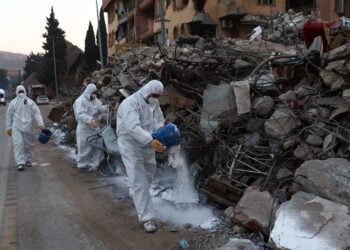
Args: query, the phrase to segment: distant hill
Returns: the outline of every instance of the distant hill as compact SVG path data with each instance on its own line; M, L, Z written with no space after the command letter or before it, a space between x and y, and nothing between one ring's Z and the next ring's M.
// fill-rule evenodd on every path
M18 53L15 53L0 51L0 68L3 69L21 69L24 67L26 58L27 58L27 55Z

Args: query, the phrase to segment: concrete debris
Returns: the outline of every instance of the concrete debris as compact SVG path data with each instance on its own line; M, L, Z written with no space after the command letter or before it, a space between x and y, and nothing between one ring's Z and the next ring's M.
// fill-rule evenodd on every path
M253 242L249 240L245 239L240 239L232 238L234 239L230 239L230 240L228 243L221 247L217 248L217 250L263 250L263 248L259 246L258 246Z
M345 44L341 46L337 48L336 48L329 52L328 56L328 60L331 61L339 60L344 58L348 58L348 57L350 54L350 46L349 44Z
M320 136L316 135L309 135L306 140L306 142L310 144L311 145L315 146L319 146L323 145L323 141L324 141Z
M235 82L232 84L233 86L236 99L237 110L239 115L243 114L248 113L251 111L250 85L250 81L248 79L247 81L243 81Z
M265 131L268 135L279 138L283 138L287 136L291 131L301 125L301 123L298 118L293 112L292 110L288 109L277 109L272 115L265 123L265 125L264 123Z
M345 205L350 206L350 188L349 184L350 176L350 162L345 159L333 158L325 160L317 160L307 161L298 168L295 173L295 181L300 184L307 192L311 192L319 196Z
M319 250L338 249L347 249L350 245L350 219L348 207L319 197L312 194L302 192L298 192L293 196L291 200L282 204L277 211L276 218L270 237L270 241L274 243L278 249L288 249L292 250L301 249Z
M276 175L277 180L278 179L282 179L292 177L294 176L293 172L288 169L284 167L280 169L279 169Z
M109 58L109 64L102 70L93 72L90 77L98 86L99 95L104 103L116 103L116 108L123 99L137 90L150 80L157 79L164 83L166 93L159 100L167 121L175 123L181 131L181 146L185 151L189 164L193 166L196 184L200 191L207 196L208 201L224 207L236 207L226 211L227 216L244 225L250 230L261 231L268 236L273 204L273 199L270 194L281 194L275 199L283 205L296 191L296 181L306 190L325 198L349 205L348 174L348 165L350 145L350 91L348 83L350 72L350 44L339 43L332 51L321 35L312 34L304 28L309 19L300 12L289 11L288 13L277 13L268 18L247 15L240 21L258 28L259 38L254 40L227 38L205 38L194 36L182 37L165 47L136 45L130 46L117 56ZM75 131L75 124L71 106L74 100L69 100L66 105L55 107L48 118L67 125L72 136ZM280 237L280 245L284 247L287 235L280 236L275 231L274 242ZM165 154L157 160L166 161L168 156ZM115 127L115 112L111 120ZM305 42L299 35L304 31ZM260 191L250 186L258 187ZM322 232L322 238L327 234Z
M254 188L250 187L246 189L246 190L241 199L238 203L234 210L234 222L241 224L250 229L254 231L261 231L268 236L269 232L269 229L271 217L273 210L273 199L268 192L261 192Z
M263 117L268 115L269 114L270 114L274 107L275 103L273 99L269 96L265 96L263 97L259 97L253 100L252 107L254 109L256 114Z
M344 79L335 73L334 73L330 71L323 70L319 73L322 78L325 84L331 88L331 90L336 90L340 89L346 85L346 83Z

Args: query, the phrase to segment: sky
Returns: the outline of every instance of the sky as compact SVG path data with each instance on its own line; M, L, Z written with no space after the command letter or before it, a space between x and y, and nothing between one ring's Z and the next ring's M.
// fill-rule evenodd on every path
M28 54L31 52L44 52L42 46L44 39L42 36L46 31L45 27L47 22L46 18L50 16L51 6L53 7L56 19L59 21L59 27L65 31L65 38L83 50L85 46L85 38L90 20L96 34L97 26L96 0L0 0L0 7L1 11L0 18L0 28L1 32L0 43L0 51ZM98 0L98 7L100 8L102 4L102 0Z

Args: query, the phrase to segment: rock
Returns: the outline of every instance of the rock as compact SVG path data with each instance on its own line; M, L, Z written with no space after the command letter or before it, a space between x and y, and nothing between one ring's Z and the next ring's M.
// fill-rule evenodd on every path
M260 97L253 100L252 106L258 116L265 116L269 114L272 110L274 107L275 103L273 99L269 96L263 96L265 97Z
M350 54L350 46L349 44L345 44L337 48L330 51L328 55L328 59L329 61L333 61L348 57Z
M323 152L325 152L334 147L335 145L336 138L335 137L333 134L330 134L326 136L323 143L323 149L322 147Z
M304 160L310 160L314 159L314 156L310 146L309 146L306 144L301 144L294 150L293 154L296 158Z
M232 231L236 234L242 234L247 232L247 229L245 227L237 225L234 225L232 230L234 230Z
M345 159L339 158L331 158L323 161L321 160L314 160L308 161L304 163L296 170L295 175L295 181L301 185L306 192L311 192L321 197L341 203L350 206L350 187L349 183L350 177L350 162Z
M350 89L346 89L348 90L343 90L343 94L342 95L343 99L347 101L348 102L350 102Z
M280 169L279 169L276 175L276 178L279 179L283 179L288 177L292 177L293 176L293 172L292 172L288 169L284 167Z
M230 241L222 247L216 248L218 250L262 250L264 249L258 246L253 242L249 240L245 239L239 239L233 238L235 239L230 239Z
M286 150L295 146L297 138L296 136L289 136L291 137L287 137L284 142L282 147L283 147L284 150Z
M331 113L330 109L322 107L319 107L318 110L319 110L319 114L324 118L328 119Z
M278 249L288 249L292 250L303 249L313 250L346 249L350 246L350 220L349 211L346 206L318 197L313 194L298 192L293 196L291 200L282 204L277 211L274 226L270 236L270 241L274 243Z
M225 209L224 214L228 219L233 220L234 216L234 208L232 207L227 207L229 208Z
M328 71L322 70L321 72L320 70L320 75L326 85L330 87L333 90L337 90L342 88L346 83L343 78L330 71Z
M236 99L237 110L239 115L242 114L249 113L251 110L250 88L250 80L245 80L243 81L239 81L231 83L231 84L233 87Z
M290 100L294 100L296 99L296 95L294 91L289 90L289 91L285 93L280 95L279 98L281 100L285 101Z
M273 114L265 123L264 125L265 129L265 132L269 135L279 138L283 138L288 135L289 132L301 125L300 121L290 109L277 109Z
M320 136L316 135L309 135L306 140L307 143L314 146L319 146L323 145L323 140Z
M328 64L326 68L327 71L335 71L339 73L346 74L347 72L345 64L346 61L345 60L341 60L339 61L335 61Z
M265 191L261 192L257 189L249 186L246 190L234 210L234 221L241 224L254 231L263 231L267 236L269 232L270 220L273 208L273 199L269 192Z

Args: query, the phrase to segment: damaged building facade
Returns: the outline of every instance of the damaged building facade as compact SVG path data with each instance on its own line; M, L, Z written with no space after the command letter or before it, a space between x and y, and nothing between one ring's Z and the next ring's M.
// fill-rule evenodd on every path
M108 15L108 55L112 56L132 44L154 44L160 40L161 28L161 10L164 9L164 14L166 33L166 38L170 40L175 40L181 36L192 35L196 35L204 37L229 37L245 39L250 35L256 26L269 26L269 20L263 17L270 17L278 13L283 13L290 9L297 11L301 11L305 14L313 14L319 17L326 22L331 23L335 22L341 16L349 17L350 11L350 0L328 0L324 1L316 0L300 0L296 1L280 0L201 0L103 0L102 8ZM348 19L344 17L343 21L347 25Z

